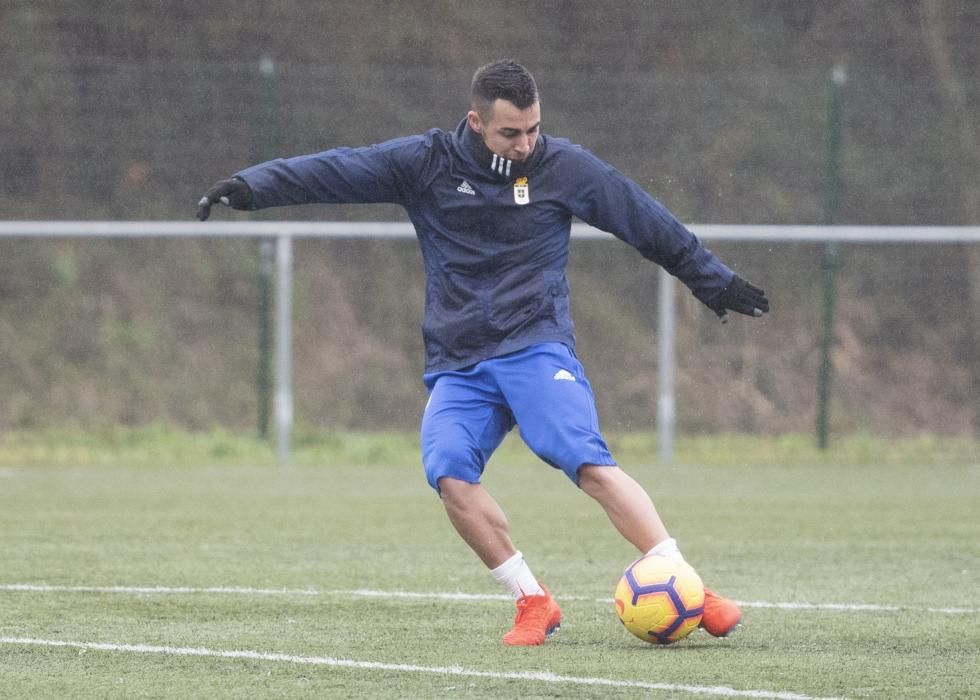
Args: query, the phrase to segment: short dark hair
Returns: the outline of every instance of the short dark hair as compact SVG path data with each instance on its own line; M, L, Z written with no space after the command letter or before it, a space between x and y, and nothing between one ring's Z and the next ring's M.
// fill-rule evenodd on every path
M527 109L540 100L534 78L525 67L511 59L503 59L482 66L475 72L471 85L471 107L480 114L481 118L487 118L491 115L494 102L498 99L507 100L520 109Z

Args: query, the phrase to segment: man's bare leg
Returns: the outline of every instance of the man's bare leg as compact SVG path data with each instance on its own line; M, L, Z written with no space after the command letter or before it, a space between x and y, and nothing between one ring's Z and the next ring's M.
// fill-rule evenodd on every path
M647 554L657 545L668 548L671 555L681 557L676 543L672 541L648 494L637 482L617 467L586 465L579 470L579 482L582 489L600 503L618 531L642 553ZM715 637L725 637L737 628L741 621L741 610L734 601L721 597L705 587L705 605L701 626Z
M487 567L493 570L518 552L512 543L509 533L509 525L505 515L497 503L480 484L474 484L444 476L439 481L440 494L449 519L459 534Z
M510 539L508 523L502 509L482 486L444 476L439 481L440 492L447 513L455 529L490 570L495 579L511 591L517 601L517 613L513 627L503 638L503 644L510 646L534 646L542 644L546 638L559 629L561 620L561 610L548 591L537 580Z
M634 479L617 467L607 466L585 465L579 470L579 486L601 505L617 530L641 552L645 553L670 537L649 495Z

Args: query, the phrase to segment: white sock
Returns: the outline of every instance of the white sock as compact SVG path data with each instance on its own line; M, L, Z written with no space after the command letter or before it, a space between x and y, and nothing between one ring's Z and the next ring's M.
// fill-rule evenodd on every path
M521 552L518 551L499 566L491 570L493 577L511 592L515 599L530 595L543 594L543 590L526 563Z
M646 553L646 556L656 555L666 557L673 560L685 561L674 538L669 538L660 542Z

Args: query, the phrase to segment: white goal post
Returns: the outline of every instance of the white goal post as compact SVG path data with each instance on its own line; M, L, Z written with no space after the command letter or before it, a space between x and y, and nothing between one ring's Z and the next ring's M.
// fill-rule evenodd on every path
M119 238L167 237L172 238L254 238L275 240L275 369L274 416L277 455L281 463L288 463L293 422L292 357L292 242L294 238L339 238L344 239L415 238L414 228L408 222L310 222L222 221L200 222L159 221L0 221L0 239L19 238L72 238L76 237ZM887 226L729 225L693 224L687 227L704 241L842 243L980 243L980 226ZM673 278L661 269L659 274L658 329L658 429L661 460L670 461L673 448L675 405L673 384L675 311ZM612 235L583 224L572 226L572 238L616 240Z

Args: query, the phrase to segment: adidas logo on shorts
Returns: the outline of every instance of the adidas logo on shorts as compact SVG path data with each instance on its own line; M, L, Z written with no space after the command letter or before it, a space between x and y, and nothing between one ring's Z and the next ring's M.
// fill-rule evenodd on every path
M555 380L560 380L576 382L576 379L571 373L564 369L561 369L557 372L556 372L553 378Z
M470 195L476 195L476 192L473 188L467 181L463 180L461 184L456 188L458 192Z

